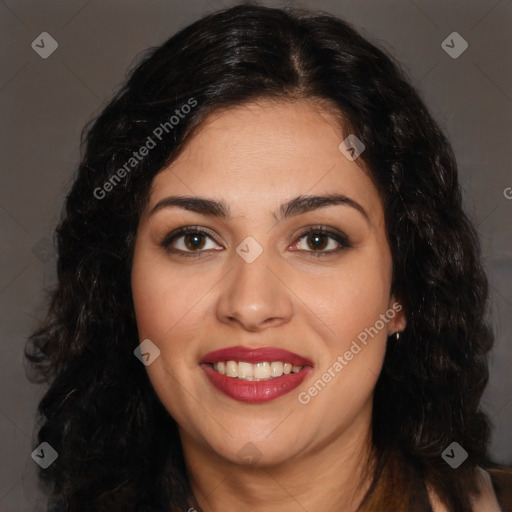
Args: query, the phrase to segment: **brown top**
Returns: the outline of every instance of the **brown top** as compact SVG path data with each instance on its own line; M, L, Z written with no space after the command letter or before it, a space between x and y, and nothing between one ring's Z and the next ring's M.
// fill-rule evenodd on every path
M487 468L487 472L489 473L497 500L501 508L502 512L512 512L512 468L508 467L496 466L492 468Z
M373 482L357 512L368 512L378 510L383 510L383 505L394 512L445 512L449 512L448 508L438 500L434 492L426 486L419 470L406 461L400 456L385 457L377 469ZM481 493L473 502L473 512L512 512L512 467L494 465L483 469L479 467Z

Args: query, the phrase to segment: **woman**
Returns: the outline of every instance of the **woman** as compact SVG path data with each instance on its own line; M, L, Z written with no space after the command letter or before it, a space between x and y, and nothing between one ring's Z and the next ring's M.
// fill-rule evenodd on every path
M488 290L476 234L463 211L455 161L450 146L418 96L391 59L339 19L328 15L241 5L205 17L175 35L145 58L87 133L86 150L57 231L59 280L45 324L31 337L26 356L50 387L39 406L42 421L38 441L50 443L59 456L42 474L58 510L216 510L407 511L510 511L510 470L493 466L488 458L489 422L478 406L488 377L486 357L494 338L484 318Z

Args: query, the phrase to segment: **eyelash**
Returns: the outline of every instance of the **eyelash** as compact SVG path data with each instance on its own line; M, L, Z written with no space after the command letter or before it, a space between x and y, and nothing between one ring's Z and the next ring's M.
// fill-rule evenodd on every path
M324 226L318 226L309 228L300 234L297 240L297 242L308 236L314 234L321 234L327 236L337 242L341 246L333 250L325 251L302 251L308 253L315 258L320 257L326 257L352 247L351 243L346 235L339 234L328 229ZM161 241L160 246L164 248L168 252L187 257L200 257L205 250L193 251L184 251L180 249L171 248L171 244L177 239L188 234L201 234L207 236L213 240L213 236L207 231L197 226L187 226L169 234Z

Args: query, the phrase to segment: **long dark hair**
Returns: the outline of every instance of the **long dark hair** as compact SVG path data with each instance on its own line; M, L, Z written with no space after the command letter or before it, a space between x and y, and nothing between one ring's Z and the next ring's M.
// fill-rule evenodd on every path
M58 255L58 286L53 290L47 318L27 342L26 355L36 381L50 384L38 408L40 424L38 442L48 441L59 454L57 461L41 473L54 499L64 499L72 511L186 509L197 505L188 482L176 424L155 395L144 368L132 353L139 343L131 295L130 273L135 232L154 176L176 158L199 124L213 111L259 99L314 99L326 102L339 116L342 129L364 141L366 149L360 157L382 197L393 264L392 291L402 302L409 323L398 341L389 340L384 366L375 390L372 436L379 457L394 452L427 483L454 512L468 511L471 493L476 489L475 466L486 466L490 427L478 408L488 376L486 357L494 338L485 320L487 282L480 260L479 240L462 207L455 160L448 142L395 62L341 20L329 14L275 9L252 5L240 5L203 17L145 55L122 88L85 133L85 150L56 232ZM454 471L440 455L454 440L466 450L469 459ZM155 143L143 158L133 157L150 139Z

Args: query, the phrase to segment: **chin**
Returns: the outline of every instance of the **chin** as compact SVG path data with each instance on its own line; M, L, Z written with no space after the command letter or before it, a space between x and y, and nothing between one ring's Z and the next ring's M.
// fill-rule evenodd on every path
M268 434L261 436L251 434L244 430L244 435L237 437L230 437L225 441L229 444L223 444L219 446L214 442L210 443L211 448L220 456L234 463L242 466L255 467L275 466L287 462L296 455L298 448L297 440L294 440L288 436L268 438Z

